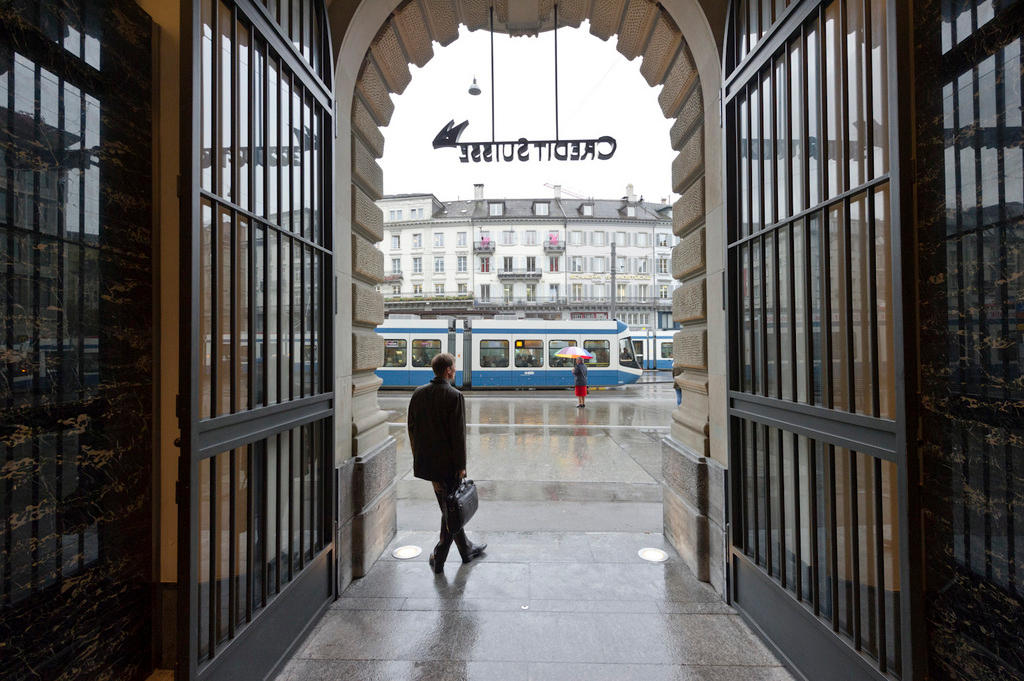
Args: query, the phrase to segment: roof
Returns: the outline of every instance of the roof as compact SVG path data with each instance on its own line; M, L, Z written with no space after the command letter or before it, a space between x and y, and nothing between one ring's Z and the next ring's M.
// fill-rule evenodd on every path
M443 209L434 215L439 218L471 218L475 220L492 219L498 221L506 221L510 219L573 220L619 220L626 219L633 220L667 222L671 220L669 214L671 207L664 204L648 202L627 202L626 200L546 198L518 199L491 198L479 200L465 200L442 202ZM549 212L547 216L534 215L534 207L535 203L549 203ZM500 203L504 205L503 216L491 216L489 210L490 203ZM636 206L636 217L627 217L627 206ZM585 216L583 212L583 206L588 204L593 206L593 214Z

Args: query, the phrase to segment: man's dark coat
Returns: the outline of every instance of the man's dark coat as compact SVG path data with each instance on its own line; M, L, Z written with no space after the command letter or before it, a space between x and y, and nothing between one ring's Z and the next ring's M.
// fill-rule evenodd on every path
M409 437L414 460L414 476L422 479L440 482L457 480L459 472L466 469L466 436L464 400L463 394L452 386L445 379L434 377L429 383L416 389L410 400L407 420Z

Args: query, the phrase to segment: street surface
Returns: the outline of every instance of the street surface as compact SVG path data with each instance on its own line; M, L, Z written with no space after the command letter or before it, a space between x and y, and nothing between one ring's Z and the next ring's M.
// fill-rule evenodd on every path
M649 373L642 384L593 392L580 410L571 391L467 392L468 475L478 483L482 505L467 529L473 541L489 543L485 557L463 566L453 546L442 576L431 573L426 559L436 541L441 516L429 482L414 479L405 423L409 392L381 392L380 405L392 413L390 431L398 442L398 536L375 566L341 595L283 671L277 681L469 681L791 681L792 677L727 604L706 584L696 580L662 536L660 439L667 434L675 399L668 372ZM662 548L670 557L663 563L647 563L636 554L644 547ZM394 559L390 551L406 544L422 547L422 554L410 560Z

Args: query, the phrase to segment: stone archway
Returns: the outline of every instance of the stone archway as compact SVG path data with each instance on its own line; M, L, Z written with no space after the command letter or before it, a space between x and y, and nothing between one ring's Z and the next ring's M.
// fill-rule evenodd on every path
M724 271L719 56L724 14L721 3L680 0L657 3L646 0L564 0L559 3L559 25L577 27L587 18L591 33L604 41L617 35L617 49L628 59L642 58L640 73L651 86L664 85L658 99L664 116L675 119L668 142L678 153L671 166L672 188L681 195L673 207L673 231L681 239L672 256L673 276L682 282L673 297L673 317L683 325L674 340L674 360L681 372L676 380L685 395L682 406L674 412L670 437L663 442L665 533L697 576L724 591L724 484L727 461L725 352L725 323L719 279ZM356 6L337 0L327 7L336 48L335 93L337 134L335 168L336 206L351 206L335 215L336 271L339 306L336 322L336 457L339 497L338 555L354 557L350 566L341 565L340 586L365 573L392 537L396 526L395 441L387 434L386 415L378 406L376 369L383 359L383 340L372 331L384 318L383 296L373 288L384 279L384 257L375 244L383 239L383 218L374 201L383 195L383 172L377 161L383 154L384 136L379 129L388 125L395 107L390 94L401 94L412 79L408 64L425 65L433 55L433 41L445 46L456 40L460 23L473 30L487 27L491 0L364 0ZM552 29L554 0L494 0L496 28L519 36Z

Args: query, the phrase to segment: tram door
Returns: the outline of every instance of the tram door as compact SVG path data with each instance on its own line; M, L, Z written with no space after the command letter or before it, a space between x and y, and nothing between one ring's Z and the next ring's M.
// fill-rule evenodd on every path
M726 56L725 91L729 305L729 382L731 510L730 593L733 603L809 678L879 679L912 678L905 593L909 582L900 501L907 486L902 399L897 382L895 341L900 311L893 284L900 254L894 153L890 153L890 102L907 101L895 92L890 61L897 34L895 4L881 0L768 2L764 0L733 0Z
M182 34L183 95L189 115L182 124L183 352L179 406L182 433L179 477L178 679L266 679L332 598L334 551L330 521L333 412L331 234L332 95L330 46L324 4L316 0L202 0L184 4Z

